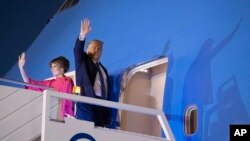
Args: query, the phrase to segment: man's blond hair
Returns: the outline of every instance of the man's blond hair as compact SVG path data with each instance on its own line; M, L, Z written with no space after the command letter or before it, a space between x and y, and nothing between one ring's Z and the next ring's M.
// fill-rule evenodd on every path
M103 46L103 41L96 39L93 40L88 43L90 44L94 44L98 47L102 48Z

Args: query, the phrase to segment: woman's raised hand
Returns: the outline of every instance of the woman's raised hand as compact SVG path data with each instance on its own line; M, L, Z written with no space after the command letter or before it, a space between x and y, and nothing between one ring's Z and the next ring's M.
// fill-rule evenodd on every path
M19 68L20 68L24 67L25 63L25 52L23 52L20 56L19 54L19 58L18 62Z

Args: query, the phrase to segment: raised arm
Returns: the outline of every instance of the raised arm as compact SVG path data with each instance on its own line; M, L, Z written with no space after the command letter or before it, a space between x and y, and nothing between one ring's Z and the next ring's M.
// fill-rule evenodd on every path
M227 36L214 48L212 53L212 57L216 56L216 54L224 48L233 38L236 33L239 29L241 22L243 18L242 16L241 18L233 31Z
M80 37L86 37L87 35L91 30L90 24L90 20L86 19L82 20L84 21L81 21L80 35Z
M24 82L29 82L29 78L24 69L25 61L25 53L23 52L20 56L19 54L19 58L18 62L19 68L22 78Z
M88 19L84 19L85 20L81 21L81 24L79 37L77 37L74 50L75 63L76 67L83 61L84 57L83 55L85 42L85 38L90 31L91 31L90 22Z

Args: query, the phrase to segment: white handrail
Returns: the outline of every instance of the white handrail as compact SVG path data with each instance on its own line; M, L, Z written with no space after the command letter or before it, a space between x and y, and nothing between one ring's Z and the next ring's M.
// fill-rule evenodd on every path
M6 79L4 78L0 78L0 81L9 83L14 84L15 84L23 86L31 86L32 87L44 89L53 90L53 88L44 86L36 85L27 83L14 80Z
M132 105L120 103L104 100L94 98L86 97L87 96L71 95L54 91L46 90L45 89L44 93L43 112L46 114L43 114L47 117L43 117L44 119L50 117L47 115L48 113L49 112L45 109L48 109L49 105L46 104L48 104L51 97L61 98L66 99L72 100L77 102L81 102L107 107L113 108L130 111L140 113L156 116L157 116L167 140L172 141L174 141L175 140L170 128L170 127L164 114L162 111L148 108Z

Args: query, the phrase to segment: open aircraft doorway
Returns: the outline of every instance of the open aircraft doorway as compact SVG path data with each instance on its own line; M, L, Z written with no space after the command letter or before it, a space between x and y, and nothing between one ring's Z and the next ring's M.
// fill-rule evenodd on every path
M139 64L131 66L123 73L122 78L119 102L139 106L155 109L162 110L163 104L164 89L165 87L168 59L169 58L164 57L160 57L155 59ZM156 136L160 137L162 132L160 124L157 119L158 118L153 116L140 114L126 111L119 111L119 116L120 126L121 130L139 133Z

